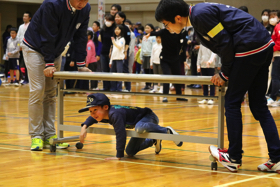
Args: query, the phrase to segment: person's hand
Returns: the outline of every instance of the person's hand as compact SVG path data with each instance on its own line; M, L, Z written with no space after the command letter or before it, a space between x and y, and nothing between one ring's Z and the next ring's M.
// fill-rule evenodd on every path
M88 64L86 63L85 67L87 67L88 69Z
M211 79L211 81L214 85L218 86L222 86L225 82L220 76L219 74L215 74Z
M115 157L107 157L109 158L105 158L105 160L121 160L123 158Z
M114 41L116 39L113 37L111 37L111 40Z
M150 69L153 69L153 65L152 66L151 64Z
M9 58L7 54L6 56L6 60L10 59Z
M184 62L184 68L186 69L190 69L190 67L188 63L186 62Z
M100 56L96 56L96 60L99 61L100 60Z
M109 64L109 68L113 67L112 66L112 64Z
M199 45L195 45L194 49L197 50L201 47Z
M125 61L127 58L127 51L125 51L124 53L125 57Z
M189 40L188 39L187 44L189 44L193 41Z
M213 62L209 61L207 63L206 61L207 68L209 68L211 63Z
M9 52L8 55L9 56L13 54Z
M197 71L198 73L201 72L201 67L199 66L197 66Z
M70 67L74 67L75 64L74 61L71 61L70 63Z
M143 60L141 60L141 64L143 64Z
M81 129L81 130L80 134L79 139L81 143L84 143L84 141L87 135L87 131L86 127L88 126L84 125L83 125Z
M217 67L217 70L221 70L221 67Z
M81 72L93 72L91 70L86 67L82 67L84 68L78 68L78 71Z
M53 73L57 70L56 69L55 67L47 67L49 68L45 68L44 71L44 75L47 77L53 77Z

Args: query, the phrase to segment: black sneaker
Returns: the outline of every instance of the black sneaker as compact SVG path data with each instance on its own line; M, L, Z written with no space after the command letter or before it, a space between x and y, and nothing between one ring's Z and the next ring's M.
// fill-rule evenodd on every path
M168 100L165 96L162 101L163 102L168 102Z
M160 153L162 147L161 144L162 140L158 140L160 139L154 141L156 142L154 142L155 148L155 153L158 154Z
M170 126L166 127L167 129L167 133L169 134L180 135L171 127ZM183 143L182 141L172 141L179 147L180 147L184 144Z
M188 101L188 99L184 98L176 98L177 101Z

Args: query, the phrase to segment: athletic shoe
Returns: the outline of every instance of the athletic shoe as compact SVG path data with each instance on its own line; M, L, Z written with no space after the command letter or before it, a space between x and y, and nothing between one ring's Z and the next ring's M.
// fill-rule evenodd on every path
M43 149L43 143L42 139L38 138L32 138L31 151L42 151Z
M125 89L123 89L122 92L131 92L129 90Z
M279 161L276 163L274 163L270 160L267 161L267 162L258 166L258 170L260 171L271 172L276 172L280 174L280 161Z
M163 102L168 102L168 100L165 96L162 101Z
M158 140L160 139L154 141L156 142L154 142L155 148L155 153L158 154L160 153L162 147L161 144L162 140Z
M239 167L241 166L241 160L237 161L230 158L228 152L227 154L227 149L221 149L216 147L212 145L210 146L209 147L209 151L212 156L225 167L230 171L233 172L237 172Z
M21 85L17 82L19 81L15 81L13 84L14 86L19 87Z
M203 101L198 101L199 104L206 104L208 101L205 99L201 100Z
M171 127L170 126L166 127L167 129L167 133L169 134L180 135ZM179 147L180 147L184 144L183 143L182 141L172 141Z
M157 92L162 94L163 92L163 90L161 89Z
M13 85L13 80L11 80L10 83L6 84L10 86Z
M214 103L215 102L211 99L209 100L208 100L207 104L209 105L213 105Z
M267 106L269 106L273 107L278 106L278 102L273 100L274 99L269 98L268 100L267 98Z
M49 148L50 146L49 140L52 139L56 139L57 137L57 135L53 135L55 136L52 136L44 141L44 143L43 147L45 148ZM56 148L61 149L65 149L71 146L67 143L58 143L57 145L56 143Z
M156 90L154 89L150 91L148 92L150 93L156 93Z

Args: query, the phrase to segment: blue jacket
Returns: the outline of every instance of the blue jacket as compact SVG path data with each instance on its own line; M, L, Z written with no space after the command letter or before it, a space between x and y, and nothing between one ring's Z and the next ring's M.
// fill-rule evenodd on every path
M38 52L42 54L44 58L47 67L54 66L54 59L60 56L68 42L73 38L75 42L75 47L77 66L81 67L85 66L85 59L87 54L86 50L87 40L87 30L90 12L91 8L88 3L82 10L76 10L76 12L73 12L68 0L45 0L37 11L34 15L26 32L23 41L24 44Z
M230 73L232 64L236 58L252 55L264 50L274 43L266 29L259 21L249 14L236 8L226 5L214 3L200 3L190 8L189 18L194 29L202 44L220 56L222 61L222 66L220 75L226 82ZM255 62L257 64L263 62Z
M100 122L111 124L114 128L116 135L116 146L117 152L116 157L124 157L124 153L126 142L126 130L124 129L133 129L138 122L147 114L152 112L153 111L149 108L143 108L127 106L115 105L111 105L109 111L109 120L104 119ZM90 116L89 116L85 122L81 125L87 125L87 128L95 123L98 123L95 119Z

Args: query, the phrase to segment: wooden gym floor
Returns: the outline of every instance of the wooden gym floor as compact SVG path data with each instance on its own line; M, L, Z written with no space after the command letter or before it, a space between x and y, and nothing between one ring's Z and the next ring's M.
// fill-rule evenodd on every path
M115 136L88 134L83 150L75 149L75 142L70 143L71 147L66 150L59 150L55 153L51 153L48 149L38 152L30 152L30 137L28 133L28 96L29 86L25 85L18 88L12 87L5 87L1 85L0 91L0 186L24 187L55 186L75 187L79 186L110 187L118 186L122 187L133 186L147 187L162 186L170 187L175 186L200 186L204 187L211 186L274 186L280 186L280 175L275 173L262 173L257 170L258 165L267 161L268 155L264 135L258 122L251 116L247 101L242 106L244 127L243 140L244 150L243 165L238 173L231 173L218 163L218 171L211 171L209 158L208 145L204 144L184 143L182 147L176 147L172 141L162 141L162 150L159 155L155 155L154 146L139 153L133 158L126 158L120 161L105 161L104 158L116 156ZM217 103L211 106L197 104L197 99L191 99L187 102L174 100L176 98L169 98L169 103L161 103L162 97L135 96L111 94L109 97L112 104L126 105L152 108L159 118L161 126L171 126L181 134L194 136L217 137ZM65 124L78 126L88 117L87 113L78 114L78 110L86 105L86 94L70 94L65 96L65 107L64 116ZM280 130L280 108L270 108L279 130ZM185 93L192 94L202 94L202 90L186 89ZM80 135L76 132L65 132L65 136ZM96 127L112 127L107 124L100 124ZM227 136L225 132L225 146L227 147ZM135 83L132 88L135 89Z

